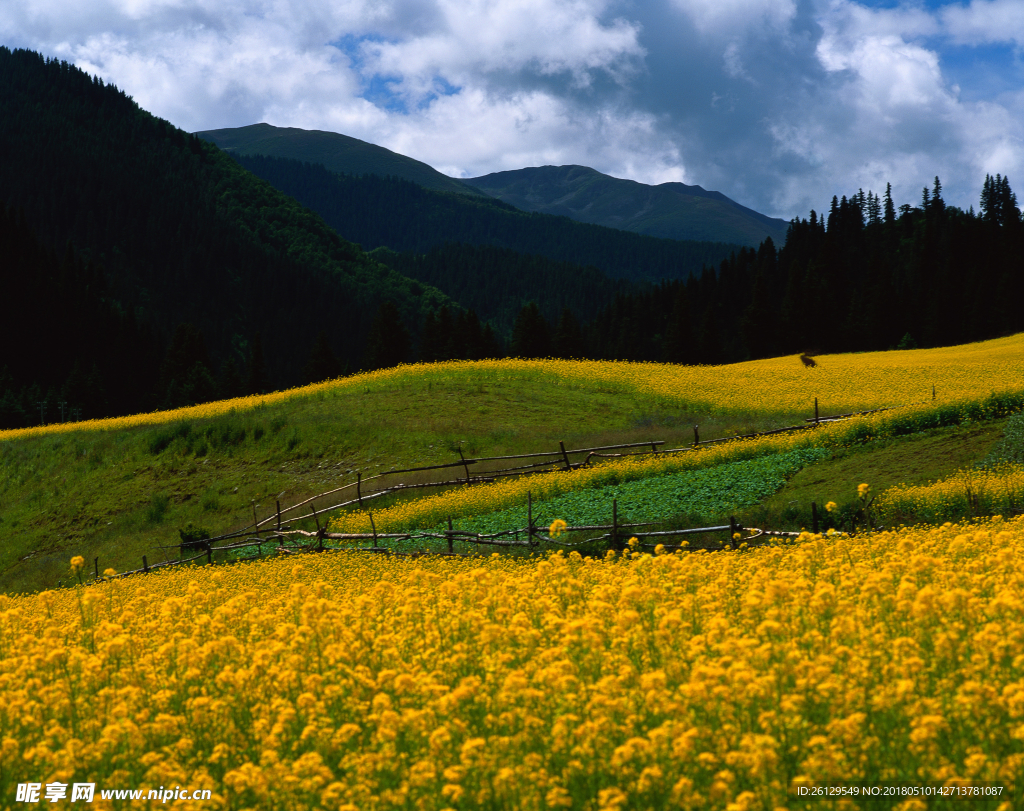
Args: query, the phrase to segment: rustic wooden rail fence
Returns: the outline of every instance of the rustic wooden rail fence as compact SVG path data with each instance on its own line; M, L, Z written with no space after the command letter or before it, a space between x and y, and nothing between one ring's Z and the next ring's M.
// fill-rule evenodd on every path
M448 518L448 529L441 532L355 533L332 533L321 527L316 532L294 529L270 532L264 537L250 537L239 543L208 548L196 556L150 564L144 556L142 568L116 574L122 577L198 561L205 557L208 563L213 563L213 553L255 548L261 557L265 547L273 554L295 554L334 551L380 553L397 556L417 557L427 555L437 555L457 557L479 555L479 551L455 551L455 542L483 547L538 549L546 545L567 549L606 545L607 549L623 551L636 539L636 548L643 550L685 551L730 549L798 538L800 533L743 527L732 517L727 525L660 530L650 529L666 522L619 522L617 500L613 500L613 523L562 527L559 534L585 533L586 537L576 541L562 540L539 526L531 517L528 526L491 533L480 533L452 528L452 521ZM665 543L674 537L725 534L724 541L693 546L688 543ZM445 541L447 549L405 550L394 546L401 543L420 543L433 540ZM325 546L325 540L339 542L372 541L372 546ZM96 578L100 579L98 558L95 562Z
M566 532L590 532L607 530L609 534L570 544L541 534L530 519L530 527L487 535L449 529L445 534L415 533L328 533L326 516L355 505L373 515L366 505L385 497L419 489L452 487L492 482L499 479L587 467L593 460L691 452L719 443L815 429L821 425L924 403L928 400L836 415L821 416L818 398L814 398L814 416L805 419L803 424L708 440L700 440L699 425L694 425L692 444L664 450L664 439L567 450L563 441L557 450L503 456L466 458L459 447L459 461L386 471L364 479L359 471L355 481L311 496L283 509L277 500L274 512L260 520L253 502L253 524L200 541L157 547L162 550L199 551L196 555L150 564L144 555L142 568L118 575L134 574L198 561L205 557L212 564L214 553L256 548L261 555L265 546L277 554L324 550L323 541L374 540L373 547L347 547L355 551L391 551L377 545L380 539L402 540L439 538L448 540L448 554L454 554L452 543L457 539L480 545L506 547L531 546L537 537L556 546L592 544L608 539L612 545L618 542L619 530L662 523L609 525L564 528ZM465 476L422 482L405 482L379 487L386 478L461 468ZM724 526L641 533L637 538L723 532L731 528ZM757 533L747 540L794 537L800 534L733 526L737 531ZM317 510L315 502L346 493L348 498ZM289 524L313 520L317 530L296 529ZM481 467L496 462L524 462L484 471ZM812 504L814 531L818 528L817 504ZM94 558L95 575L99 578L99 562ZM479 475L472 475L470 466L480 469ZM936 400L936 391L933 385L930 400ZM527 535L527 541L518 540L521 534ZM669 545L665 549L682 548Z

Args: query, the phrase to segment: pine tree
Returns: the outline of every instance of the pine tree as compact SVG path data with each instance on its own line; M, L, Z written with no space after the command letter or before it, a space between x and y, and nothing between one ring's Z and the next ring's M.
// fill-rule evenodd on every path
M246 374L246 394L250 395L265 393L267 388L267 374L264 356L262 337L261 332L256 332L251 343Z
M185 394L187 380L198 363L208 370L211 364L202 331L193 324L183 321L176 329L162 366L159 381L159 398L165 407L170 408L191 404Z
M433 311L429 311L425 317L420 339L419 360L423 362L434 362L440 360L443 352L444 337L441 333L438 319Z
M673 299L673 304L669 321L665 334L663 351L665 360L672 363L693 363L696 359L695 339L691 312L687 290L685 284L679 284Z
M522 307L517 317L512 335L510 350L512 356L525 359L549 357L552 350L549 326L534 301Z
M393 367L408 360L411 349L411 340L396 305L389 300L384 300L379 307L368 334L365 368L369 370Z
M553 353L555 357L566 359L580 359L585 357L587 353L583 333L579 323L569 308L564 307L554 334Z
M321 330L318 335L311 349L309 357L303 371L303 381L313 383L340 377L342 373L342 367L333 351L326 330Z

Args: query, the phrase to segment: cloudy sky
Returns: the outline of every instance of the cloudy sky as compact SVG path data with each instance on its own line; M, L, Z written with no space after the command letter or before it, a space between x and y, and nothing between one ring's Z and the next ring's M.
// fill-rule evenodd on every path
M826 207L832 196L893 185L897 204L919 201L921 188L939 174L949 203L976 205L985 173L1006 175L1024 198L1024 3L1019 0L913 0L255 0L5 0L0 7L0 42L63 58L118 85L149 110L190 131L260 123L342 132L420 159L453 176L467 177L526 166L581 163L615 176L653 183L674 180L716 189L752 208L786 219Z

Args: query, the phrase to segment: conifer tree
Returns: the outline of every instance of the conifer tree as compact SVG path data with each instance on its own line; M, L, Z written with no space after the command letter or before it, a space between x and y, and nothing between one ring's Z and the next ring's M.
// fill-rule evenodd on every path
M569 308L565 307L562 311L555 333L553 343L553 353L555 357L566 359L579 359L586 356L586 346L582 330L579 323Z
M391 367L407 361L411 351L411 340L395 304L388 299L381 303L375 316L368 335L365 368L371 370Z
M326 330L321 330L314 342L308 359L303 371L303 378L306 382L313 383L336 378L342 376L342 367L333 351Z
M552 350L549 325L544 318L535 302L530 302L521 308L516 320L512 335L510 350L511 356L526 359L549 357Z
M254 336L250 346L245 386L248 395L265 393L267 389L267 376L261 332L257 331Z

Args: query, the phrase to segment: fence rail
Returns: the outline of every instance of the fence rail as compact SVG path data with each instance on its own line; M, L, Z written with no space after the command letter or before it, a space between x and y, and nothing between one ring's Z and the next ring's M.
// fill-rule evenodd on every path
M260 519L253 502L253 523L244 528L223 533L202 541L200 546L189 547L185 544L156 547L163 550L201 548L201 552L193 557L164 561L150 565L143 556L143 568L121 574L126 575L193 562L205 556L211 564L214 552L256 547L260 551L276 543L275 553L310 551L310 543L314 538L316 550L322 550L324 539L337 541L373 539L375 544L368 551L390 551L377 545L380 539L442 538L448 540L449 554L453 554L452 543L455 538L477 544L497 546L531 546L533 538L542 538L545 542L564 547L607 540L617 544L619 531L653 524L619 524L566 527L564 532L609 532L574 544L541 535L530 519L530 527L490 535L452 530L440 535L427 533L329 533L319 521L335 511L355 506L366 509L367 503L410 490L471 485L492 482L504 477L533 475L558 469L571 470L586 467L592 460L692 452L719 443L814 429L824 424L920 404L926 401L830 416L820 416L818 398L814 399L814 415L798 425L709 440L700 440L699 425L694 425L692 444L664 450L665 440L655 440L567 450L561 441L558 450L489 457L466 458L459 447L459 461L386 471L364 479L357 471L356 481L316 494L284 508L276 501L274 513ZM377 488L386 478L461 468L466 476L423 482L404 482ZM636 537L666 537L726 531L729 526L642 533ZM483 471L474 477L469 467L535 458L541 461ZM799 533L776 532L764 529L743 529L735 525L731 528L757 533L749 539L796 537ZM350 497L317 510L315 502L346 492ZM316 523L316 531L293 528L291 524L311 520ZM231 545L214 545L238 539L246 539ZM529 537L525 542L515 539L524 532ZM582 460L573 461L571 457L587 454ZM98 559L95 559L96 577L99 578ZM936 391L933 385L931 400L936 400ZM307 512L294 515L306 506ZM641 448L650 450L625 452Z

